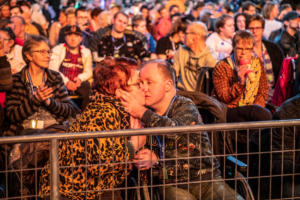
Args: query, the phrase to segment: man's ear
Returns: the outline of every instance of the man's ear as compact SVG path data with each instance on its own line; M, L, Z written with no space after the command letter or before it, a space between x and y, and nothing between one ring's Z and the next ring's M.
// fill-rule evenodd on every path
M171 79L167 79L169 80L166 80L165 85L165 89L166 91L170 91L174 86L174 84L172 80Z

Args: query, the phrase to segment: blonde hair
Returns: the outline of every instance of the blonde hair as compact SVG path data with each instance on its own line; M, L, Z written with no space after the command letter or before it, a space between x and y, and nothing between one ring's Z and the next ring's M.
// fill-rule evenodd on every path
M192 29L192 32L195 33L205 40L207 37L208 31L206 26L203 22L197 21L195 22L191 22L193 23L189 24L190 29Z

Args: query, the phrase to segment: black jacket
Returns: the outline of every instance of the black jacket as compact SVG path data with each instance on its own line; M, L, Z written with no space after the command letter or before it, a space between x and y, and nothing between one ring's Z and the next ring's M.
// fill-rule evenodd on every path
M282 62L284 58L284 55L282 51L277 44L274 43L268 40L264 39L262 41L266 48L271 60L274 76L274 87L278 78L279 73L281 68Z
M294 127L284 127L284 134L281 129L274 129L272 140L273 147L273 151L291 150L300 149L300 130L297 126L294 133ZM291 173L293 169L293 163L295 163L295 169L294 173L299 173L300 169L300 151L296 151L294 157L293 153L284 153L284 158L281 157L281 153L274 154L273 159L273 168L274 172L279 173L281 172L282 160L283 159L284 163L283 162L284 170L283 168L284 173ZM273 119L275 120L296 119L300 119L300 92L299 94L291 98L284 102L281 106L274 114ZM284 135L284 141L282 136ZM293 146L295 142L295 147Z
M292 36L291 36L286 30L282 31L280 38L277 44L278 44L283 51L285 57L287 55L293 57L299 52L300 48L300 44L299 33L297 33L293 36Z

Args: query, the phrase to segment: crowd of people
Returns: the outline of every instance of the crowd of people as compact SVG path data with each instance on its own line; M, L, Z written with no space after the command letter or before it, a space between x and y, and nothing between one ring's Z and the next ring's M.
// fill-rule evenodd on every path
M0 132L2 136L14 136L58 132L88 132L109 130L200 125L204 123L198 109L191 99L177 94L178 90L196 93L204 92L226 107L226 122L264 121L275 119L300 119L299 105L300 95L300 3L277 1L191 1L135 2L129 5L108 1L57 1L38 0L34 1L11 0L3 3L0 8L0 89L1 125ZM60 184L59 189L62 199L119 199L125 194L108 191L123 185L124 180L136 170L145 171L158 168L161 174L158 183L172 183L214 179L212 183L191 184L175 187L159 188L158 193L168 199L244 199L223 180L218 159L214 155L209 135L205 131L200 133L146 137L140 136L61 141L59 145ZM44 167L35 179L28 171L23 174L24 186L12 187L17 176L8 178L6 174L0 174L9 196L37 194L42 198L50 198L50 169L48 159L38 159ZM0 156L0 170L10 168L25 167L19 160L24 156L27 165L31 165L33 149L45 145L41 143L32 147L18 144L7 146ZM274 149L281 149L283 137L276 131L273 140ZM284 71L288 66L293 70L291 80L284 79ZM285 139L291 143L286 145L293 148L292 131L287 131ZM203 89L203 79L209 86L209 91ZM293 165L284 168L277 171L289 171ZM274 156L274 162L280 161L281 157ZM289 83L288 88L284 88L281 83ZM189 159L195 156L204 156L205 158ZM287 189L284 195L291 195L291 191ZM29 187L33 182L40 187ZM285 163L290 163L292 158L287 158ZM179 161L178 157L190 157ZM293 195L300 195L299 190Z

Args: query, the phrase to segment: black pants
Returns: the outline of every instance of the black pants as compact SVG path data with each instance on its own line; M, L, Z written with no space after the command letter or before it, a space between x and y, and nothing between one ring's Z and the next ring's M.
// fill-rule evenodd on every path
M248 105L250 106L245 106L233 108L228 108L227 113L227 122L238 122L257 121L263 121L272 120L272 116L269 110L258 105Z

